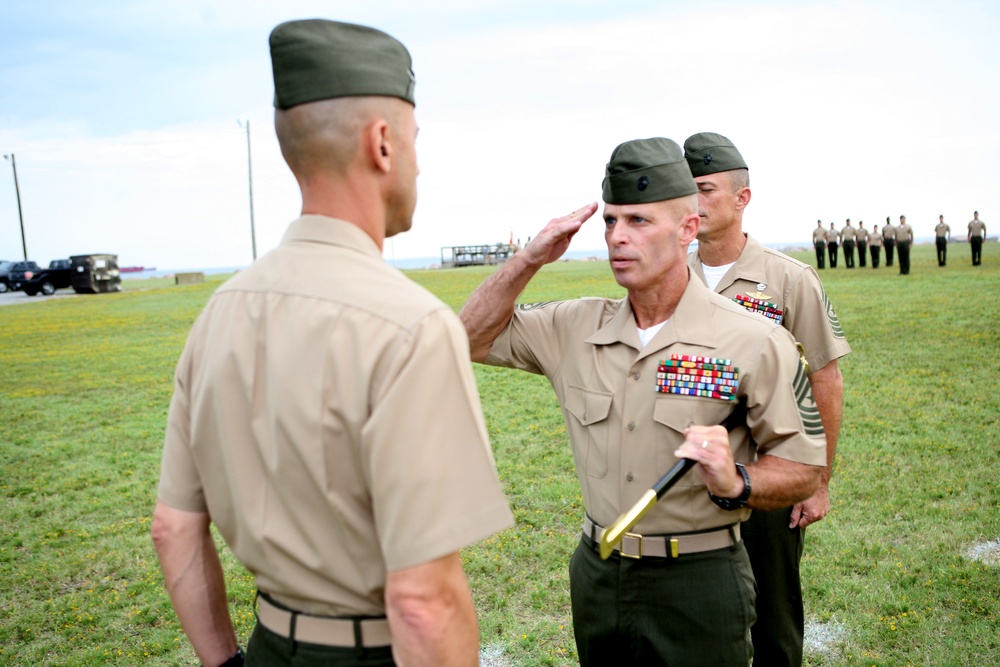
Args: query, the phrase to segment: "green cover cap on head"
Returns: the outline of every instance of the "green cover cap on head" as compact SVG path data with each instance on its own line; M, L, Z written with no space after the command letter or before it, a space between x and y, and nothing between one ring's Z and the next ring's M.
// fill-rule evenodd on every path
M284 110L299 104L333 98L355 96L386 96L400 98L414 105L414 78L410 54L400 42L383 32L364 26L318 19L285 22L273 29L269 39L275 90L274 107Z
M697 193L697 189L680 147L670 139L659 137L628 141L615 148L606 167L606 176L603 182L603 199L607 204L637 204L663 201Z
M727 137L716 133L702 132L691 136L684 143L685 156L689 164L692 174L696 177L721 172L739 169L749 169L736 147Z

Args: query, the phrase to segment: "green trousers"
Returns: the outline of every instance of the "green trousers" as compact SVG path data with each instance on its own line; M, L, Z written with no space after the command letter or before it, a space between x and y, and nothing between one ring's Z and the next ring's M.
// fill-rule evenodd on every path
M804 615L800 576L800 563L803 552L805 529L788 529L792 507L783 510L763 511L755 510L741 528L742 533L758 589L756 604L757 623L752 627L752 639L754 647L754 666L759 667L801 667L803 655Z
M246 667L396 667L390 647L382 647L361 649L324 646L299 642L293 642L272 632L258 623L248 643L245 663Z
M604 667L616 665L687 667L748 667L752 656L750 628L754 621L755 585L743 542L732 547L682 556L675 559L653 558L636 559L622 558L615 552L606 562L600 559L598 548L588 537L584 537L573 556L570 565L571 598L575 638L581 667Z

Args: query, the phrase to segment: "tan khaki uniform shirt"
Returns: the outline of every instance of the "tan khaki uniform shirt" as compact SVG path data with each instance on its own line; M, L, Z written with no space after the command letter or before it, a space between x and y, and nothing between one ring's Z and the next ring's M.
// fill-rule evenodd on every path
M159 499L171 508L208 513L239 560L256 576L258 588L298 611L332 615L382 615L386 572L428 562L512 525L512 517L497 478L470 363L467 336L454 311L384 262L375 243L353 224L311 214L291 223L279 247L224 284L213 296L195 324L177 368L164 451Z
M845 226L841 231L841 237L843 241L854 241L856 236L856 230L851 226Z
M985 223L981 220L974 219L968 223L968 234L970 238L976 236L981 237L985 235Z
M674 353L728 359L739 371L738 394L748 399L747 426L739 426L730 434L735 460L747 462L764 453L812 465L825 465L825 439L806 376L801 371L796 350L788 333L709 291L691 276L674 314L645 348L641 348L630 301L594 298L519 307L505 331L497 338L485 363L543 374L549 379L562 406L586 510L595 522L606 527L631 506L677 462L673 452L685 440L683 432L690 424L717 425L735 408L735 401L658 392L658 365ZM715 528L746 519L750 510L727 512L713 504L699 475L693 471L684 476L638 524L635 532L645 534L675 533Z
M936 238L946 238L946 236L950 235L950 226L945 223L938 223L935 228Z
M883 242L883 237L881 232L872 232L869 236L869 246L877 246L881 247Z
M825 244L827 235L825 229L818 227L813 231L812 239L814 244L821 243Z
M913 235L912 228L907 222L906 224L897 225L895 235L897 246L905 243L911 246L914 239Z
M859 242L867 242L869 235L869 231L863 228L859 228L856 230L857 240Z
M895 240L896 236L897 228L890 223L887 223L883 228L882 233L884 240Z
M840 239L840 234L837 230L833 229L827 229L826 231L827 243L839 243Z
M747 234L745 247L737 261L717 285L715 292L734 300L738 295L751 297L775 305L781 314L781 325L790 331L795 340L803 345L810 372L818 371L832 361L848 354L851 350L837 316L814 269L810 266L760 244ZM688 255L688 265L704 284L705 281L700 255L697 251Z

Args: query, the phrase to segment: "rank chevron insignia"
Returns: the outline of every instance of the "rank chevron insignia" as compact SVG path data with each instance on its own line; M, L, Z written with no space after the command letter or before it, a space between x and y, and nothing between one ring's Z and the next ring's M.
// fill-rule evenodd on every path
M793 383L793 388L801 418L807 435L814 436L824 435L824 431L818 409L810 390L810 386L807 373L803 364L799 363Z
M824 289L823 296L824 304L826 308L826 313L834 334L838 338L845 338L843 330L838 318L828 297Z

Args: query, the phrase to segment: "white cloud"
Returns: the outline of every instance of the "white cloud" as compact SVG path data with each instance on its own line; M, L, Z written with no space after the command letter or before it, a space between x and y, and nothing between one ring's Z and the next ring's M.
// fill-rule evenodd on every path
M939 213L959 228L977 207L988 222L999 211L996 112L1000 97L993 66L1000 58L998 11L988 4L958 1L943 9L932 3L697 3L648 3L625 14L602 3L518 3L342 4L340 18L376 25L403 39L415 57L421 174L415 228L390 244L395 257L437 256L442 245L493 242L532 235L548 220L599 198L603 167L614 146L627 139L661 135L681 141L696 131L716 131L732 137L749 163L754 195L744 223L762 241L807 241L817 218L842 224L845 217L872 223L905 212L920 234L928 234ZM271 126L271 88L266 37L272 25L286 18L329 14L326 2L293 3L290 9L266 3L181 3L177 11L149 2L131 6L122 26L104 28L114 43L90 44L84 35L38 33L28 52L47 53L0 67L0 150L17 154L29 252L39 262L76 252L117 251L125 262L176 268L239 265L250 260L245 136L235 119L252 120L255 206L259 254L274 246L299 205L294 182L281 161ZM21 256L12 177L0 175L0 258ZM578 249L603 248L603 225L597 216L573 242ZM92 12L84 23L109 20L108 7L85 10L72 3L65 12ZM137 76L143 67L112 68L129 59L156 67L149 77ZM76 71L102 64L112 72ZM147 27L152 35L147 49L140 38Z

